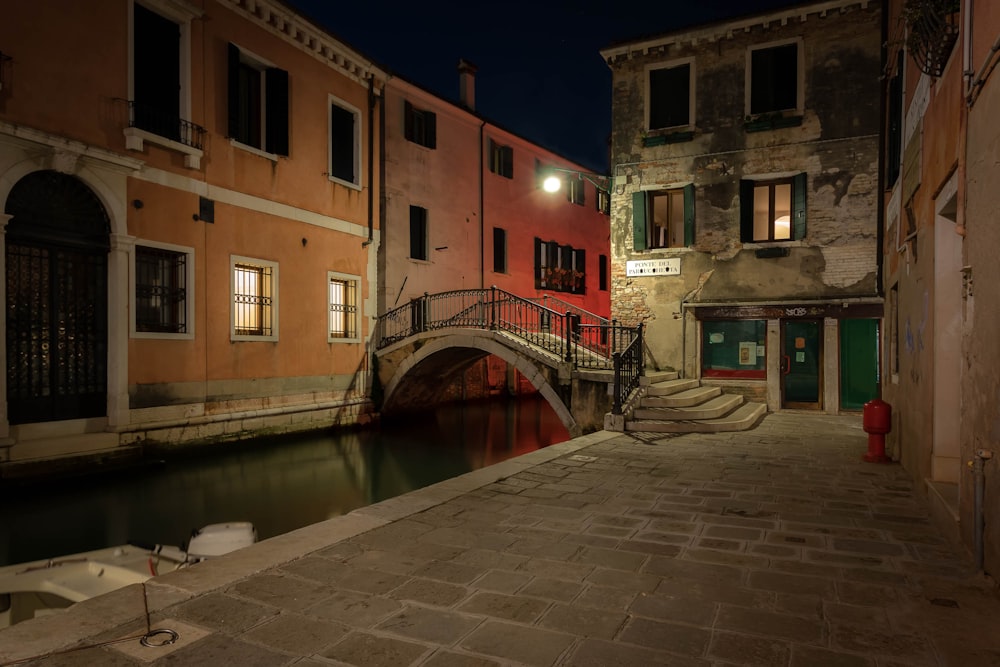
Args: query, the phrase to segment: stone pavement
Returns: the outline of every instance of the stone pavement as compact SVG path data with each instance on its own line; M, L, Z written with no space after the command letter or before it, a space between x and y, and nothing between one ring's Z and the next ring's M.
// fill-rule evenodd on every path
M689 435L594 433L263 542L241 551L76 605L65 612L0 631L0 666L19 660L38 666L230 665L421 665L444 667L499 665L762 665L827 666L1000 665L1000 600L995 589L932 526L926 505L900 466L862 463L867 441L859 418L784 412L770 415L752 432ZM152 628L168 628L179 634L174 645L147 648L140 644L148 606Z

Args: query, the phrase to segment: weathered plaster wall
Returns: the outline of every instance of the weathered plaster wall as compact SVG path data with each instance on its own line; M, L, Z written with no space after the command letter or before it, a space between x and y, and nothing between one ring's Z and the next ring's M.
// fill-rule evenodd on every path
M648 322L649 363L659 368L681 369L683 353L692 365L695 346L681 334L680 315L683 303L831 299L876 295L876 252L878 143L879 3L870 3L866 10L857 5L822 17L815 13L777 23L724 33L715 40L692 40L681 35L666 46L650 48L613 61L613 113L612 148L616 179L612 201L613 316L626 323ZM744 131L746 59L749 46L797 37L803 43L805 104L801 126L751 133ZM752 176L787 176L807 172L807 234L804 240L778 244L788 250L787 258L756 258L757 244L741 243L739 179ZM695 134L690 142L645 147L645 110L648 65L694 57L695 95ZM695 240L692 248L633 251L632 197L635 192L676 187L695 183ZM630 278L624 274L627 260L678 256L681 263L681 276Z

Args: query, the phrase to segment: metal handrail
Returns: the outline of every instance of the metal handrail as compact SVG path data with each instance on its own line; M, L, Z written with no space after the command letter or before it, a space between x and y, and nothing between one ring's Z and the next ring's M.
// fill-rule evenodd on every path
M131 100L126 100L128 108L128 125L177 142L198 150L203 149L206 129L190 121L148 105Z
M635 327L624 326L575 308L561 312L539 303L540 299L528 299L495 287L480 289L456 290L420 296L380 316L376 322L375 349L381 349L418 333L452 327L461 327L503 331L557 356L577 368L614 370L614 404L618 414L631 392L637 388L643 372L642 324ZM583 321L584 313L598 320Z

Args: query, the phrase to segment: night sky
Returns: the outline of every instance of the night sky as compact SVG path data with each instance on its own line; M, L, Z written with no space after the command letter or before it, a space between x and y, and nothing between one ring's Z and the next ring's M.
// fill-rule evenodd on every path
M655 2L540 1L511 0L493 5L500 9L490 18L485 2L463 8L456 2L391 0L345 3L330 0L283 0L304 15L391 72L451 101L458 100L457 64L462 57L476 65L476 112L497 124L586 167L602 173L608 169L607 150L611 116L611 72L600 56L600 49L618 42L799 3L794 0L662 0Z

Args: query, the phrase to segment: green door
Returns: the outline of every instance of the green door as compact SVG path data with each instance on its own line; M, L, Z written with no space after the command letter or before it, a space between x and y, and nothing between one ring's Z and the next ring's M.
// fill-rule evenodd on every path
M814 320L787 320L782 322L783 334L783 353L781 361L782 385L782 407L795 408L822 409L821 393L822 375L822 322Z
M845 319L840 321L840 400L841 408L847 410L861 410L865 403L879 396L879 327L877 319Z

